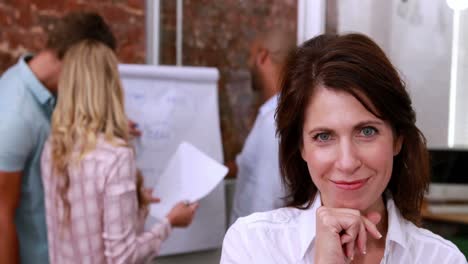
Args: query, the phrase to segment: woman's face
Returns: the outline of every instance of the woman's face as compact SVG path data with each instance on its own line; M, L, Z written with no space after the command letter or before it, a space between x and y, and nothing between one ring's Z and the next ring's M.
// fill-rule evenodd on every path
M377 208L382 202L381 196L391 178L393 163L393 158L401 149L401 138L395 139L391 126L368 111L355 97L345 92L338 92L319 86L306 109L303 129L301 154L308 167L312 180L321 193L322 202L325 206L332 207L357 209L363 212Z

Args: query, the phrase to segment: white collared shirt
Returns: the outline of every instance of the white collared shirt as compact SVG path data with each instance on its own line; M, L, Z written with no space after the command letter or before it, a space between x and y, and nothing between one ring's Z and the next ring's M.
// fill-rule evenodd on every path
M238 219L229 229L224 238L221 260L221 264L236 263L255 263L284 264L289 263L312 264L314 257L314 242L316 231L316 210L321 206L320 197L318 194L310 209L304 210L289 207L261 213L257 213ZM381 264L393 263L404 264L408 263L435 264L467 264L466 258L453 243L423 228L419 228L401 216L392 199L387 199L388 229L384 254Z
M277 95L274 95L261 106L253 127L247 138L242 151L237 157L236 162L238 167L238 171L231 220L231 225L237 218L249 215L255 212L260 212L267 211L283 207L284 203L281 198L285 195L280 176L278 156L278 140L276 136L276 126L274 116L277 103Z

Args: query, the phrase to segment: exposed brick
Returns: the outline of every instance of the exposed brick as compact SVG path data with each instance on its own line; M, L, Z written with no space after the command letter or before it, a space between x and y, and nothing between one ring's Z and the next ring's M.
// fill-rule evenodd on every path
M122 25L126 25L128 23L129 17L133 14L128 13L125 9L120 6L114 5L105 5L105 9L104 7L102 11L101 9L101 14L105 17L110 21L116 22Z
M13 57L11 54L1 51L0 52L0 67L1 69L6 69L15 63L17 58ZM2 70L0 73L0 74L4 71Z
M4 28L8 28L12 26L14 24L15 20L15 19L12 12L11 13L11 9L6 7L7 6L0 6L0 25L4 26Z
M123 42L130 41L132 44L125 43L125 46L118 49L118 56L121 61L127 63L141 63L145 61L145 19L144 0L110 0L88 1L79 0L61 1L39 0L0 0L0 42L6 40L8 44L9 51L2 51L0 67L0 74L16 60L12 57L15 57L19 51L26 50L35 52L39 50L44 46L46 39L46 33L49 27L53 25L54 20L68 12L80 10L93 11L100 13L111 26L119 42Z
M134 8L138 10L144 10L145 8L145 1L143 0L127 0L127 5L130 7Z

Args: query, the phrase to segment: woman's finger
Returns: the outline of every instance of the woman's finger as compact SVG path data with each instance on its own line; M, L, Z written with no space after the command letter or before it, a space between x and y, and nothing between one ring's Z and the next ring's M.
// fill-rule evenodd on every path
M156 197L150 197L149 200L150 203L158 203L162 200L160 198Z
M379 213L375 212L372 212L368 213L366 217L373 223L376 225L380 222L381 218L381 215Z
M343 208L334 208L332 209L324 208L321 210L317 210L317 216L323 226L320 228L327 228L331 231L339 235L339 242L342 248L341 249L347 261L354 259L357 254L366 254L367 249L368 231L372 237L379 238L382 236L375 225L380 221L380 215L377 213L367 215L370 219L362 215L358 210Z
M343 245L352 241L353 240L353 236L352 238L351 236L347 234L343 234L343 236L342 234L340 238L341 242L341 245Z
M128 120L128 123L129 133L131 136L138 137L142 135L141 129L140 131L138 128L138 124L132 121L133 120Z
M195 213L195 212L199 206L199 202L194 202L190 204L191 210L192 208L193 213Z
M159 203L161 201L159 197L157 197L153 196L153 188L143 188L142 191L144 195L146 201L150 203Z
M360 224L358 233L356 237L354 237L351 235L347 233L342 234L340 237L341 244L342 246L343 244L345 250L345 254L347 257L351 257L356 251L356 250L362 254L366 254L367 232L363 222L365 220L363 219L362 219ZM352 251L348 248L352 246L350 245L345 247L344 244L348 244L353 241L355 241L355 249Z
M355 259L354 258L355 241L356 240L353 240L349 242L350 243L345 244L345 253L346 257L350 259L351 260Z
M360 215L352 214L347 214L345 215L347 216L342 218L345 230L344 231L344 235L347 235L351 237L350 241L345 244L345 254L348 258L353 259L354 259L355 252L356 242L358 242L359 236L361 232L361 229L364 229L364 234L365 232Z
M362 217L363 221L364 224L366 229L374 238L378 239L382 238L382 236L380 232L378 230L375 224L365 217Z
M366 229L364 225L363 221L361 221L359 232L357 239L356 245L358 249L358 251L362 254L366 254L367 233Z

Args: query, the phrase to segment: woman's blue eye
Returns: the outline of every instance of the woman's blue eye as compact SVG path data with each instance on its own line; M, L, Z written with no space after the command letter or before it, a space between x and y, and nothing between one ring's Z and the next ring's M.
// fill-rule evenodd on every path
M330 140L330 134L326 133L321 133L317 135L316 138L320 141L326 141Z
M376 129L371 127L366 127L362 129L361 130L361 134L366 137L368 137L372 136L376 133Z

